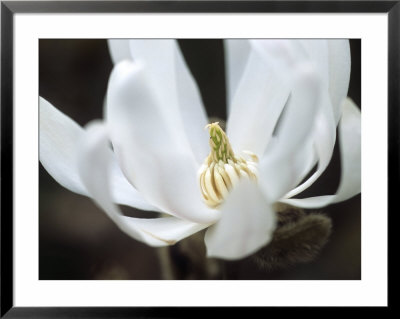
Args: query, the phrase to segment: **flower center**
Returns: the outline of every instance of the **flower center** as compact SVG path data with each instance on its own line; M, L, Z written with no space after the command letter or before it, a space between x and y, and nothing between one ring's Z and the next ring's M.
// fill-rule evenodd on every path
M217 122L205 126L209 129L210 136L209 143L211 150L198 172L199 179L202 195L205 202L209 207L214 208L218 207L224 200L232 188L236 185L240 178L244 177L256 181L258 173L257 168L258 158L254 153L247 151L242 151L249 158L247 159L235 155L229 142L228 138Z

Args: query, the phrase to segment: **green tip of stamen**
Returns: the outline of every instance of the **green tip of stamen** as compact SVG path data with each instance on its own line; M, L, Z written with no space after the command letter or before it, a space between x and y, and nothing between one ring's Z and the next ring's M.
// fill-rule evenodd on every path
M211 150L211 155L214 161L217 162L221 160L225 163L227 163L229 159L233 160L234 155L228 139L225 133L219 125L219 122L215 122L207 125L206 128L209 128L210 140L209 142Z

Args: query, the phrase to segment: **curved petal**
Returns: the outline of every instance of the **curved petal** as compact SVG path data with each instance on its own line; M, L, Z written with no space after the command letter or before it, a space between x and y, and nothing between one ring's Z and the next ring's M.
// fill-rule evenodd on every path
M332 195L321 196L301 199L285 199L280 201L294 206L308 208L317 208L325 206L329 204L346 200L358 194L361 190L361 113L353 101L347 98L342 105L342 117L339 123L340 149L341 153L342 169L340 185L336 194Z
M281 80L280 72L285 70L273 68L258 51L252 49L249 55L249 59L241 79L237 85L237 89L233 98L230 113L227 124L227 134L235 151L249 150L261 157L265 150L274 130L275 126L288 98L290 92L290 88L286 83Z
M340 108L344 100L346 99L349 85L350 77L351 63L350 46L348 40L337 39L328 41L329 63L329 91L332 103L332 106L336 123L338 123L340 116Z
M231 104L241 78L245 69L250 53L250 44L248 40L244 39L230 39L224 41L225 67L227 90L227 111L228 117L230 113Z
M252 49L256 50L264 59L266 64L270 65L271 68L276 70L282 77L282 79L288 82L292 82L292 74L291 70L297 65L301 63L312 63L306 50L303 44L300 40L290 40L275 39L271 40L250 40Z
M296 71L301 65L310 64L318 75L321 87L328 87L328 49L326 40L274 40L250 40L251 46L246 65L232 101L232 111L228 120L228 134L234 148L251 150L261 157L269 142L287 101L296 77Z
M259 50L263 51L266 58L282 66L281 61L285 61L286 64L293 65L303 60L315 64L322 81L323 86L327 85L335 118L337 124L340 117L340 108L341 104L346 97L349 84L351 62L349 40L335 39L324 40L316 39L308 39L306 40L252 40L253 46Z
M310 158L312 158L309 141L315 121L315 117L320 103L321 92L319 77L312 66L308 65L302 65L295 76L293 89L276 136L270 145L259 165L259 183L265 195L272 202L278 200L298 183L305 176L299 175L305 172L304 168L310 164Z
M329 77L328 66L329 65L328 60L329 56L328 49L328 42L331 40L317 39L303 39L299 40L300 44L306 53L308 61L315 63L316 71L319 75L323 86L328 86Z
M339 90L341 94L346 94L348 85L348 78L346 85L345 73L341 64L349 64L349 56L345 55L350 52L346 48L346 42L348 46L348 41L340 40L300 40L310 60L315 62L317 72L321 75L323 96L319 110L316 119L315 126L313 130L312 142L314 145L318 156L318 169L309 179L285 195L285 198L289 198L298 194L313 184L326 169L330 161L334 148L336 137L336 131L337 117L340 113L337 106L332 107L332 94L331 89L335 89L339 85ZM344 85L337 83L337 76L344 81ZM346 75L349 76L349 69Z
M39 140L40 144L39 150L40 154L40 161L49 174L60 184L64 187L74 192L86 195L86 190L80 180L77 170L76 164L77 146L76 142L84 133L83 129L75 122L57 109L44 98L39 97L40 125L39 130L40 136Z
M126 60L124 59L132 60L131 53L130 55L129 40L127 39L109 39L108 42L108 46L111 58L114 64L116 64L121 61Z
M296 157L292 154L290 159L284 159L291 168L282 175L286 182L282 183L294 187L318 160L318 170L305 182L288 193L286 197L293 196L310 186L321 174L326 168L329 163L335 143L337 117L340 113L336 105L332 105L332 97L338 95L333 91L342 93L347 90L349 70L345 68L350 62L349 56L348 41L338 40L312 40L251 40L253 50L250 54L246 69L250 70L253 62L253 71L248 74L247 79L245 70L234 99L243 95L241 106L236 108L228 122L228 134L233 145L237 144L246 149L263 149L265 140L269 144L270 137L265 138L262 126L268 128L268 119L275 126L283 106L278 104L274 109L276 113L270 111L263 113L267 107L244 106L246 102L251 104L252 98L261 96L267 90L263 89L258 94L254 88L262 87L262 78L271 73L274 77L267 82L275 82L280 88L284 87L281 83L286 84L290 89L293 85L294 71L298 65L309 63L318 77L319 84L322 94L314 126L312 125L306 129L311 132L310 138L302 141L303 149L298 149ZM252 59L254 51L259 52L259 57L264 58L264 69L262 62L254 63ZM281 120L278 124L278 130L292 134L293 130L281 129ZM249 128L242 123L244 118L251 118ZM261 101L267 101L274 95L268 92L267 97L260 98ZM272 172L270 178L275 176L279 179L279 174ZM247 89L240 92L241 85ZM275 141L271 140L272 145L268 145L270 150ZM290 149L289 145L285 145L286 149ZM243 83L249 83L247 88ZM279 144L284 145L280 139ZM257 72L261 79L257 78ZM247 132L253 132L253 136ZM268 83L272 88L272 83ZM315 147L315 151L311 148Z
M334 116L327 90L325 91L321 102L321 106L317 114L315 121L315 129L313 130L312 137L317 154L318 160L318 167L315 173L307 180L284 196L286 198L292 197L300 193L309 187L318 179L328 166L332 156L336 138L336 129Z
M60 184L64 187L76 193L88 196L87 190L81 181L78 172L77 164L78 148L77 141L84 137L87 132L70 118L58 110L46 100L40 97L40 161L49 174ZM125 178L119 168L115 158L112 163L112 173L111 177L113 188L113 197L115 201L121 204L132 206L140 209L147 210L158 211L158 209L146 202L142 197L135 189Z
M149 84L147 70L138 62L123 61L114 68L110 78L107 99L108 103L106 116L114 149L117 155L122 169L127 177L148 200L165 212L194 222L205 223L212 223L218 219L218 212L207 208L201 199L200 187L197 178L197 171L199 167L194 157L179 121L174 113L174 109L168 109L154 97L154 88Z
M306 40L299 40L307 53L309 60L315 62L319 70L319 71L323 85L327 87L331 101L331 105L334 115L336 125L340 118L340 108L343 101L346 98L349 85L351 64L350 48L348 39L337 39L321 40L310 39Z
M141 62L145 67L148 75L149 85L153 87L153 91L165 108L169 109L171 113L176 115L183 126L185 132L189 141L189 144L199 164L203 162L209 151L208 146L208 136L204 128L208 122L206 112L203 106L199 91L194 79L187 66L176 40L164 39L166 40L146 40L130 40L130 45L131 53L134 59Z
M111 197L109 180L110 166L112 162L112 157L109 151L107 133L104 125L97 123L91 123L87 129L87 133L80 142L79 149L79 153L78 166L81 179L89 194L94 200L107 214L117 225L119 228L130 236L151 246L159 246L172 245L177 241L194 233L208 226L208 225L192 223L172 217L149 219L143 219L124 216L118 208L113 202Z
M276 224L275 214L270 204L264 198L257 184L244 178L239 183L232 191L221 208L221 219L207 230L205 237L208 257L215 257L233 260L243 258L250 255L267 244L271 240Z

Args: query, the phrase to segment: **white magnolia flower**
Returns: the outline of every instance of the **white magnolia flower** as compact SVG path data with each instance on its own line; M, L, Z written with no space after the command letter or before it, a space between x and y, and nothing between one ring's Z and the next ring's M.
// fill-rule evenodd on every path
M350 71L350 48L347 40L225 40L229 108L226 135L216 123L206 127L208 121L196 83L186 65L176 40L112 40L108 42L115 66L109 80L104 119L82 128L44 99L40 97L40 161L48 172L63 186L74 192L91 197L123 231L138 240L153 246L168 246L207 227L205 242L208 255L226 259L242 258L255 252L271 240L275 227L274 204L280 202L303 208L316 208L347 199L360 192L360 111L347 96ZM340 138L340 148L342 165L341 182L336 194L302 199L292 198L312 184L326 168L331 158L336 138L337 125ZM146 219L127 217L122 214L117 204L132 206L142 210L163 212L165 217ZM317 169L307 180L303 180L317 163Z

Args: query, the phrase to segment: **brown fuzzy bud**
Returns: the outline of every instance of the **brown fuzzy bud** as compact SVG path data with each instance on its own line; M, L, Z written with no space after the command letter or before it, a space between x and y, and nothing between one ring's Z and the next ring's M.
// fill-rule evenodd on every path
M303 210L291 207L288 207L278 212L278 227L274 234L273 240L266 246L253 256L254 261L262 268L266 270L271 270L279 268L286 268L298 263L304 263L312 261L317 255L323 246L326 244L331 232L332 223L330 218L324 215L316 213L311 213L307 214Z

